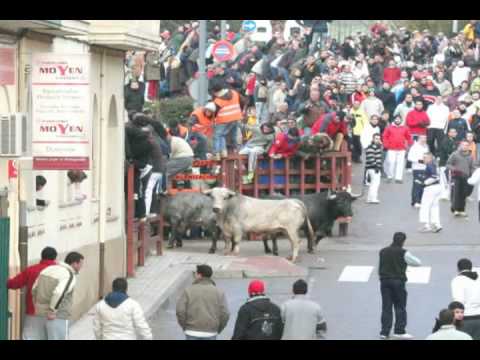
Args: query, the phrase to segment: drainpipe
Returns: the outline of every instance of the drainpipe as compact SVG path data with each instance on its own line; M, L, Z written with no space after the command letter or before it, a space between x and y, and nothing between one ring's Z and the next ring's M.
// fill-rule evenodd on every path
M105 117L108 112L107 105L108 100L106 94L105 78L106 64L106 50L103 50L101 61L100 78L100 141L99 192L100 196L99 203L99 225L98 229L99 249L99 286L98 295L100 299L103 297L105 269L105 246L106 224L107 209L106 208L106 195L107 191L106 186L106 170L107 166L106 161L107 152L106 145L107 140L105 136L107 132L106 126L107 120Z

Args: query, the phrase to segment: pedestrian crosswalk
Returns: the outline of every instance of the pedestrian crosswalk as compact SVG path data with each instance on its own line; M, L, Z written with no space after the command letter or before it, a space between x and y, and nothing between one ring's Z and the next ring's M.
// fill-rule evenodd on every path
M373 266L360 266L347 265L343 269L338 279L338 282L368 282L372 276L371 276L373 272L376 268ZM407 273L408 283L413 284L429 284L431 277L431 267L426 266L416 267L412 267L408 266L407 269ZM475 267L471 270L480 274L480 267ZM452 273L452 277L455 275Z
M368 282L371 274L374 268L373 266L345 266L338 280L340 282Z
M368 282L370 279L374 269L374 266L353 266L349 265L344 267L338 279L339 282ZM428 284L430 280L431 272L431 267L426 266L416 267L412 267L408 266L407 269L407 273L408 283L413 284Z

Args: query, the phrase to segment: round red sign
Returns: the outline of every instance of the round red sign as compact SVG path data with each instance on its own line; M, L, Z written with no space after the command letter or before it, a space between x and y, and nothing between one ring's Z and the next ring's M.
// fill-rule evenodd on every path
M221 62L229 61L233 58L235 51L234 47L233 46L230 42L224 40L220 40L215 43L212 49L212 55L216 61Z

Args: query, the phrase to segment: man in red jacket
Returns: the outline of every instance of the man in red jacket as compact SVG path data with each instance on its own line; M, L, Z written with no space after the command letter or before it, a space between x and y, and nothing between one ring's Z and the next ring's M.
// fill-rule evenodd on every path
M30 266L13 278L7 280L7 289L21 289L25 286L27 288L26 297L26 315L24 323L23 334L22 336L24 340L32 340L44 338L37 335L39 330L42 326L43 322L43 318L37 318L35 315L35 309L32 297L32 288L41 271L47 267L52 265L56 265L57 251L51 247L45 247L41 253L41 259L40 263Z
M295 155L300 145L300 136L298 128L294 127L293 128L289 128L287 133L282 132L277 135L275 141L270 148L268 152L269 156L275 159L287 158L291 157Z
M340 151L341 146L344 139L347 135L348 130L347 128L347 124L345 120L346 114L342 111L338 111L325 114L318 118L312 127L312 135L319 133L327 133L334 142L334 151Z
M401 116L397 115L394 120L393 124L389 125L385 130L383 136L383 143L386 150L387 148L387 153L385 170L389 183L395 176L395 181L398 183L402 183L406 149L413 144L413 143L410 131L408 127L402 124L402 120Z
M427 129L430 124L430 120L425 110L424 111L424 106L423 101L419 100L415 102L415 108L407 114L406 123L409 128L414 140L416 141L420 135L426 135Z
M388 67L384 69L384 82L386 82L393 86L395 85L397 81L401 78L401 69L396 66L395 61L391 60L390 59Z

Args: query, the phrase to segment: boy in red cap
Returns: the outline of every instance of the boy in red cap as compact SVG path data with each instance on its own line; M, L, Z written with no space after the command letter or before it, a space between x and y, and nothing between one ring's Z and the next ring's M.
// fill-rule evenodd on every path
M244 305L239 309L232 340L280 340L283 332L283 326L280 308L275 304L271 302L269 298L265 296L265 286L263 281L259 280L254 280L249 283L248 292L250 297Z

